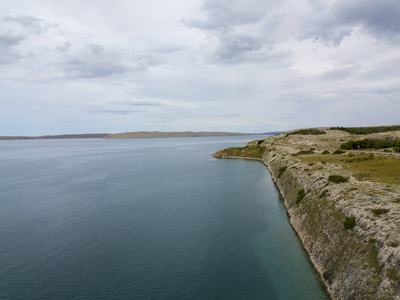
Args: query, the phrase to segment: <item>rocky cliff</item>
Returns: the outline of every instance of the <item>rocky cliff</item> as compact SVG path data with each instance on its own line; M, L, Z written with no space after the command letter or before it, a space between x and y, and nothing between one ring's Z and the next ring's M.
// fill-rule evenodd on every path
M255 141L242 149L253 149L252 153L257 152L259 157L254 158L263 162L268 168L283 197L293 227L299 236L315 267L319 273L332 299L389 299L400 300L400 168L400 157L392 150L367 152L358 151L332 154L339 147L340 143L357 137L335 130L324 130L327 134L315 136L282 134L262 141ZM247 155L233 155L228 149L216 152L215 157L242 158ZM370 172L365 173L368 168L372 168ZM394 172L389 172L394 165Z

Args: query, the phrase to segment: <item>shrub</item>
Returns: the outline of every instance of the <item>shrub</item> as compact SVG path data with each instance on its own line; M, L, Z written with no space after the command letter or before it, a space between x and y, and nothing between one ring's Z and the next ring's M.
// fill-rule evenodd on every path
M260 145L265 141L263 140L258 140L257 144Z
M336 155L337 154L342 154L346 152L341 150L340 150L336 150L332 153Z
M371 209L372 213L374 213L375 216L380 216L380 215L388 213L391 210L389 209L380 208L376 209Z
M315 129L301 129L303 130L299 130L291 132L286 134L286 137L290 135L298 135L296 134L305 135L311 135L326 134L326 132L321 130Z
M368 242L373 244L377 241L376 240L375 238L369 238Z
M330 154L330 151L326 150L325 150L321 153L324 154Z
M345 230L353 229L355 227L356 223L356 218L354 217L346 217L344 223L343 223Z
M305 196L306 194L304 189L300 189L298 192L296 202L297 204L301 202Z
M392 268L388 268L386 272L386 276L390 279L394 281L398 281L396 282L400 283L400 277L396 269Z
M334 183L343 183L348 181L348 178L344 177L340 175L330 175L328 179L330 179L328 180Z
M341 144L340 148L344 150L361 149L383 149L395 147L400 147L400 140L398 139L389 138L381 139L376 139L368 138L366 139L354 141L349 141L345 143Z
M340 130L348 132L352 134L367 134L383 132L395 131L400 130L400 125L395 125L391 126L387 126L369 127L331 127L330 129L336 130Z
M278 172L278 178L280 178L287 169L287 166L283 166L285 167L281 167Z
M399 243L397 242L393 242L389 243L389 246L394 247L398 247L399 245Z
M310 150L302 150L296 153L298 155L305 155L314 154L314 150L312 149L308 149Z
M319 198L321 199L322 198L326 196L328 192L329 191L325 189L321 194Z

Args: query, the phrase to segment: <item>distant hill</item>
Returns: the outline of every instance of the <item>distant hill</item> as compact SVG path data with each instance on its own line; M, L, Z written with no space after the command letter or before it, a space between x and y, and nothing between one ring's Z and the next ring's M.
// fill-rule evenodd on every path
M179 132L140 131L138 132L130 132L114 134L105 133L95 134L68 134L60 135L30 136L0 136L0 140L21 140L44 139L65 139L88 138L95 138L118 139L126 139L149 138L162 138L185 137L199 137L222 136L232 136L255 135L272 135L282 133L280 132L256 133L248 133L226 132L207 132L203 131L199 132L193 132L189 131Z
M234 136L251 135L255 135L258 133L243 133L221 132L193 132L189 131L181 132L163 132L155 131L151 132L147 131L142 131L138 132L128 132L124 133L112 134L105 136L102 138L111 139L124 139L147 138L162 138L185 137L200 137L221 136Z
M0 136L0 140L22 140L43 139L66 139L87 138L101 138L110 134L106 133L102 133L100 134L74 134L56 135L36 136L37 137L23 136Z

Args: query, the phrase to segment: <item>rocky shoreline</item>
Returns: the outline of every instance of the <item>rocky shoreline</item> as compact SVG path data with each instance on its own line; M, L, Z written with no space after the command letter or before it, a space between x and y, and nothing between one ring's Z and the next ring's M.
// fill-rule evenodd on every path
M268 168L283 197L292 224L332 299L387 299L400 300L400 186L398 182L400 173L387 173L389 168L383 165L386 173L379 173L379 165L398 163L399 155L393 152L358 153L350 151L343 153L333 154L333 150L339 148L340 142L357 138L352 135L334 130L325 130L326 134L315 136L282 134L260 141L250 142L244 149L259 149L259 157L249 157L264 163ZM245 154L233 155L229 148L215 153L214 158L248 158ZM375 168L370 177L362 173L370 165ZM382 134L397 136L400 132ZM381 178L373 177L376 172Z

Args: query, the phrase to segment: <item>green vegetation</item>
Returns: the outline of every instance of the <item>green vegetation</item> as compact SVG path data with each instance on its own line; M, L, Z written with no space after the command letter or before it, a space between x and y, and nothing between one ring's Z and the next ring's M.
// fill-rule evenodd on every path
M383 265L379 264L378 255L379 253L377 248L375 244L371 243L370 242L367 246L367 257L368 263L370 266L370 267L375 269L378 274L381 274L382 272L382 266Z
M400 125L395 125L391 126L387 126L369 127L332 127L329 129L334 130L340 130L345 131L351 134L368 134L384 132L395 131L400 130Z
M296 202L297 204L301 202L305 196L306 194L304 189L300 189L298 192Z
M283 166L285 167L281 167L278 171L278 178L280 178L287 169L287 166Z
M336 150L332 153L336 155L345 153L345 151L340 150Z
M324 131L313 128L311 129L304 129L295 131L288 133L287 133L285 137L288 137L290 135L313 135L326 134L326 132Z
M340 175L330 175L328 179L330 179L328 180L334 183L343 183L348 181L348 178L344 177Z
M366 154L356 154L347 160L343 155L327 155L315 154L311 155L298 156L300 160L306 163L320 163L324 164L326 163L341 166L343 170L351 171L354 175L356 177L360 180L366 179L392 185L400 184L400 178L399 174L400 166L400 157L380 156L374 156ZM399 197L398 203L400 203L400 199Z
M380 215L388 213L391 210L389 209L380 208L376 209L371 209L371 212L374 213L375 216L380 216Z
M327 195L328 194L328 190L324 190L321 194L319 198L321 199Z
M343 162L349 163L356 162L360 162L364 161L373 160L375 158L374 154L370 154L367 156L354 158L352 159L348 159ZM349 157L354 157L354 155L350 156L349 154Z
M394 247L398 247L399 245L399 243L397 242L393 242L389 243L389 246Z
M374 244L376 241L376 239L374 238L369 238L368 243L370 243Z
M341 144L340 148L344 150L361 149L384 149L394 147L398 149L400 146L400 140L398 139L389 138L381 139L372 139L368 138L366 139L355 141L349 141L345 143Z
M326 154L330 154L330 151L326 150L325 150L321 153L325 155Z
M257 145L251 145L253 146L237 147L233 147L219 151L214 154L214 157L218 158L225 157L233 157L250 158L261 159L266 149L266 147Z
M308 155L316 153L314 151L314 149L310 149L308 150L301 150L295 154L299 155Z
M386 276L390 279L397 282L398 283L400 283L400 277L396 269L392 268L388 268L386 272Z
M354 217L346 217L344 222L343 223L345 230L353 229L355 227L356 223L356 218Z

